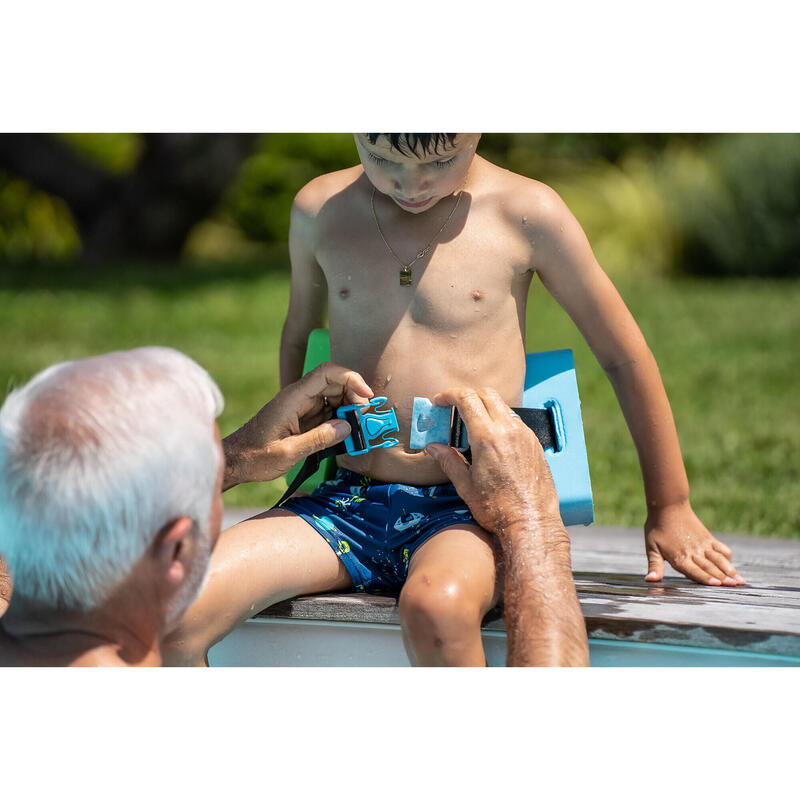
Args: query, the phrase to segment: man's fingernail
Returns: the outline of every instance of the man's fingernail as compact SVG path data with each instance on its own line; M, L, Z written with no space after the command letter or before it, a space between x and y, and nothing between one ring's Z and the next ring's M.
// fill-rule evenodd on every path
M657 575L655 571L651 571L646 575L646 579L656 578L656 574Z
M425 448L425 453L432 457L433 459L438 461L438 454L435 449L429 446Z
M709 579L709 584L712 585L716 586L721 585L721 581L718 579L713 577Z
M329 422L337 435L347 435L350 431L350 426L348 422L344 420L340 419L334 419Z
M737 572L734 576L734 577L736 580L746 582L746 580Z

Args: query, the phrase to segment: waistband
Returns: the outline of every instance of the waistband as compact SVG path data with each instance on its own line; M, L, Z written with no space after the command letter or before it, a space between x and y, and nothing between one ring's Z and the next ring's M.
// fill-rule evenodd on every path
M426 484L422 485L408 484L402 484L398 482L378 480L342 467L338 467L335 479L344 482L352 484L361 484L367 486L409 486L418 489L429 489L434 488L442 490L454 489L453 484L448 482L437 484Z

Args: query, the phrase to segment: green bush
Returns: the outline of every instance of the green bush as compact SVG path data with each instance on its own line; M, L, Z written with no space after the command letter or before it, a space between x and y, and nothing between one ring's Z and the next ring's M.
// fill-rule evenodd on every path
M583 226L600 262L612 276L682 272L710 276L800 276L800 134L662 134L486 133L478 152L503 167L550 184L560 193ZM286 242L292 198L305 183L320 174L352 166L358 161L351 133L282 133L264 135L213 213L194 228L184 248L185 256L207 259L259 258L266 245ZM8 174L0 173L0 259L69 259L79 252L79 238L65 203ZM62 134L58 135L86 159L115 174L131 170L141 152L142 138L135 134Z
M720 137L701 153L682 147L668 149L664 156L662 182L674 228L680 232L680 248L676 262L677 267L691 274L711 276L800 276L800 134L740 134Z
M347 133L331 134L265 134L256 153L245 162L236 180L226 194L220 212L223 218L241 229L249 239L264 242L283 242L287 241L291 205L295 195L303 185L318 175L352 166L359 162L352 135Z
M80 248L80 242L72 216L66 204L61 200L36 189L26 182L0 170L0 258L12 261L24 261L32 259L68 259L76 256Z

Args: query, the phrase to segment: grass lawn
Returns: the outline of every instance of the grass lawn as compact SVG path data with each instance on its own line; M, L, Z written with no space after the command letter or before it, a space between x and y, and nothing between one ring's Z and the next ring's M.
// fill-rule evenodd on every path
M617 282L618 288L638 321L658 361L676 419L697 513L712 531L800 538L800 292L800 282L714 282L654 280ZM227 400L220 425L223 435L233 430L277 391L279 335L288 301L288 257L278 248L263 264L198 266L189 268L128 266L101 274L65 266L0 267L0 386L4 390L21 383L49 363L111 350L151 344L170 345L197 359L215 377ZM538 282L534 282L528 312L528 350L571 348L575 353L598 524L636 526L644 521L644 500L637 457L613 391L573 324ZM238 487L225 496L229 505L269 506L284 488L283 480L269 484Z

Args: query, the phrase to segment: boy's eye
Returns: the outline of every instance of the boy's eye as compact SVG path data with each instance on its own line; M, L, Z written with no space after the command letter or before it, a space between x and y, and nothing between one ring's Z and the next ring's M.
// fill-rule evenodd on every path
M389 163L387 160L381 157L377 156L372 153L368 151L367 154L370 159L377 164L384 165Z
M448 160L442 161L437 161L431 162L434 167L439 168L443 168L448 167L453 164L457 157L454 156Z

